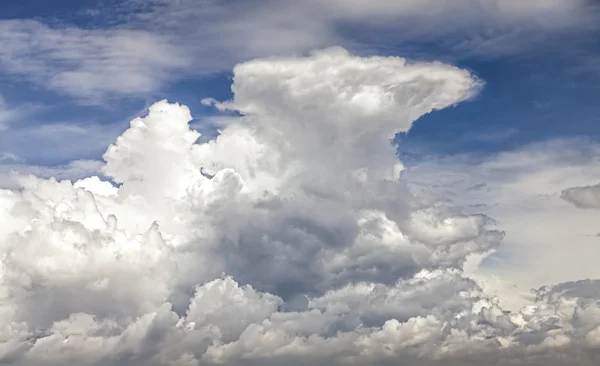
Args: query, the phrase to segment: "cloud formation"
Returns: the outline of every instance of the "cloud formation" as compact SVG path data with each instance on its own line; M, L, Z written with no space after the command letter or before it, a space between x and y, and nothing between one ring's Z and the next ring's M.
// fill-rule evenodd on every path
M484 286L487 292L496 293L504 306L515 309L525 305L531 296L529 290L540 286L585 278L600 278L600 271L594 262L599 254L598 241L600 210L581 210L561 197L571 187L584 187L593 185L600 180L600 146L593 140L578 138L556 140L530 144L513 151L483 157L475 154L434 158L425 158L408 166L405 177L414 191L441 205L457 206L469 213L482 212L494 218L506 233L502 245L493 253L485 257L476 270L477 260L470 263L470 274L485 282Z
M577 49L577 60L586 47L575 47L580 41L590 37L590 32L598 29L600 10L591 0L538 0L525 2L516 0L394 1L377 0L366 3L359 1L319 0L285 3L270 0L255 2L230 1L160 0L127 0L87 11L88 28L79 27L63 19L20 19L0 20L0 63L3 73L18 76L46 89L71 96L87 103L104 102L114 96L150 96L182 78L229 70L236 64L256 57L279 56L308 52L313 49L338 45L364 52L386 50L393 46L399 50L410 49L416 56L429 58L433 55L419 55L413 48L415 43L435 44L441 54L457 59L473 56L487 58L503 55L518 55L534 49L538 52L562 39ZM368 38L372 30L386 30L385 40Z
M242 117L227 119L220 135L214 140L198 144L199 133L189 128L191 113L187 107L162 101L151 106L147 116L132 120L129 128L105 151L101 177L92 176L73 182L23 175L15 178L18 188L0 191L0 354L1 362L11 365L234 365L321 364L384 365L401 359L415 365L475 365L491 361L498 365L552 365L563 362L595 365L599 331L598 285L594 280L539 289L537 301L517 312L506 311L462 270L470 255L487 253L499 246L503 236L489 217L431 203L411 191L401 176L403 168L390 141L396 131L407 131L421 115L462 102L476 94L482 83L466 71L439 63L409 63L400 58L354 56L338 47L300 58L274 58L251 61L234 67L233 100L213 104L240 112Z
M171 78L174 71L190 66L190 60L180 49L169 44L168 39L157 34L142 30L109 28L103 29L84 29L73 26L50 26L37 20L16 20L0 20L0 41L3 45L0 55L0 64L4 72L19 76L26 80L66 95L73 96L83 101L95 103L114 92L123 95L133 95L155 91L167 78Z
M575 205L576 207L586 209L596 209L600 208L600 184L597 185L580 187L574 187L563 190L561 196L563 199Z

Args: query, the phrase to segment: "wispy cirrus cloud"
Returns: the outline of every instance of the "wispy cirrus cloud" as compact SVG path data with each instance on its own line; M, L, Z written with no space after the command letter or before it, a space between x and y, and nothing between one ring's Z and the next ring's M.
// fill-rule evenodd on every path
M80 158L89 158L97 156L102 152L106 144L121 132L125 126L118 124L103 124L87 121L78 121L77 123L71 122L56 122L9 128L0 135L0 145L2 152L12 154L20 163L41 164L53 164L70 160L74 157Z
M13 110L7 107L2 97L0 97L0 129L4 129L8 123L12 122L16 119L19 114L16 110Z
M140 30L114 29L83 29L71 26L50 26L35 20L1 20L0 25L0 63L4 73L16 75L43 87L90 103L112 95L137 95L151 93L164 83L166 78L172 80L174 72L190 66L191 61L187 55L159 34Z
M15 107L8 104L0 94L0 131L7 129L11 124L16 123L23 119L30 117L35 113L41 109L41 106L31 103L27 103Z
M364 3L359 1L315 0L295 2L262 1L258 2L169 0L142 1L131 0L118 3L118 12L107 8L90 9L89 16L100 20L92 27L84 29L58 22L48 25L42 20L17 19L0 21L0 62L4 73L17 75L45 88L89 102L96 102L111 96L148 95L181 78L230 69L234 64L251 58L307 52L311 49L334 45L341 45L359 52L394 47L399 50L416 43L435 43L441 53L450 58L473 57L494 57L531 52L548 47L557 47L557 40L589 34L600 26L597 6L587 0L517 1L465 1L375 1ZM368 29L384 29L389 36L375 39L368 37Z

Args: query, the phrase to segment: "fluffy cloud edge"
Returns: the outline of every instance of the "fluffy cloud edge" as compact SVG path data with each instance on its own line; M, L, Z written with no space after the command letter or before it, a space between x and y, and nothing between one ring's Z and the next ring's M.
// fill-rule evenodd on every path
M574 361L568 347L585 351L580 357L594 359L600 318L594 281L540 289L538 301L514 312L504 310L462 271L467 257L497 249L503 236L489 217L431 203L410 193L399 174L402 169L388 138L396 130L407 130L420 115L467 100L478 86L477 80L464 70L436 63L407 63L401 58L357 57L339 48L321 51L304 58L276 58L248 62L235 68L234 99L222 105L242 112L243 116L230 122L215 140L198 144L199 133L189 128L191 113L187 107L162 101L151 106L147 116L132 120L129 128L107 149L101 170L113 183L93 176L74 182L28 176L16 176L17 189L0 190L0 243L3 253L0 270L0 360L17 365L77 363L83 365L167 365L328 362L332 364L384 364L403 358L422 365L453 362L475 363L487 358L503 363L542 364L549 355Z

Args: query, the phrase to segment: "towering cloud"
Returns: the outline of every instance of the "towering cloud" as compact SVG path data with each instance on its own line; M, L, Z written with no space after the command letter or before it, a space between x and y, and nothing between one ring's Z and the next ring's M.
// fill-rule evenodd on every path
M63 365L332 364L381 364L405 362L416 365L461 364L550 364L558 359L593 363L600 332L599 299L596 282L574 283L539 290L538 301L519 312L506 312L462 271L469 255L486 253L500 245L503 234L486 215L468 215L450 207L424 202L407 187L401 176L402 166L390 141L396 132L408 130L421 115L462 102L476 94L482 83L464 70L437 63L409 63L398 57L356 57L337 47L300 58L274 58L247 62L234 68L233 101L213 102L217 108L239 111L241 117L227 120L218 139L197 144L199 134L188 127L191 115L187 107L162 101L154 105L105 151L102 179L94 176L73 182L20 176L17 189L0 191L0 361L10 365Z

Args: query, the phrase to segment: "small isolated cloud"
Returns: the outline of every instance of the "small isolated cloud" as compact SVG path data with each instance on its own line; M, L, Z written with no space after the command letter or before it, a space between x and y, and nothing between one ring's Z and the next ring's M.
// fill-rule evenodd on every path
M400 173L404 168L389 141L396 131L407 131L421 115L462 102L477 93L481 83L467 71L438 63L410 63L396 57L357 57L338 47L317 52L307 57L260 59L241 64L234 68L233 99L216 105L241 112L241 117L229 118L218 138L198 144L199 133L190 129L191 113L187 107L162 101L153 105L107 148L101 166L87 162L78 168L102 171L74 182L25 174L14 176L13 189L0 190L0 291L0 362L10 365L281 365L385 365L408 361L412 365L556 365L568 362L591 366L598 347L600 315L593 283L570 284L540 289L538 298L520 310L507 311L463 270L470 257L498 250L504 235L487 215L464 213L459 206L439 205L410 192Z

